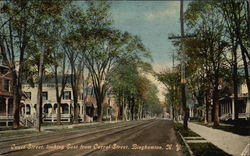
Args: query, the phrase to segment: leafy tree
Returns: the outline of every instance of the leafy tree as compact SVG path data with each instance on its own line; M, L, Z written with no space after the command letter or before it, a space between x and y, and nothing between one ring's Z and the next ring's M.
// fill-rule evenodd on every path
M141 73L149 73L153 70L152 69L150 65L139 60L122 60L124 61L120 62L112 72L111 76L111 80L110 82L111 88L118 99L119 113L119 119L124 118L122 119L127 120L129 115L132 120L137 116L137 118L141 118L144 116L147 106L146 101L150 102L149 101L149 91L151 83L144 75L140 74ZM152 95L153 97L153 93L151 91Z
M249 44L249 32L249 27L246 25L249 25L249 15L248 13L249 5L247 1L238 1L228 0L230 1L226 1L219 2L221 1L215 1L216 6L220 11L222 15L226 22L225 26L226 28L226 35L228 42L230 45L229 50L230 48L231 52L232 60L228 63L230 63L232 69L233 91L235 107L235 117L237 120L238 116L238 86L239 82L238 65L240 61L238 58L237 48L240 47L241 55L243 62L244 69L245 73L245 79L247 86L248 90L248 94L250 91L250 87L249 72L248 67L249 69L249 59L250 61L249 53L247 50L247 48Z
M172 109L172 117L173 119L177 119L178 113L179 112L181 107L180 94L180 90L179 90L181 82L180 78L180 74L179 70L172 71L168 69L159 73L156 73L156 76L160 82L162 82L165 86L167 90L166 97L165 102L166 100L167 105L171 107Z
M147 55L147 50L141 42L138 37L135 37L126 32L124 33L114 29L111 26L111 19L109 19L109 11L110 5L106 2L89 2L89 7L86 11L87 24L80 23L78 31L77 31L80 39L77 43L78 45L77 49L81 50L81 55L84 60L83 63L89 71L92 81L97 104L98 112L97 110L98 117L98 121L102 120L102 106L108 87L109 75L112 70L119 61L123 59L129 59Z
M199 57L203 58L203 62L208 66L210 72L208 77L212 84L212 91L214 119L214 126L219 125L219 89L218 91L219 83L219 79L222 75L221 70L223 66L225 49L227 45L223 37L225 30L223 25L224 21L219 14L219 10L214 7L213 3L205 3L202 1L191 2L188 9L186 12L186 20L187 24L193 33L198 34L195 40L199 43L190 47L198 50L193 52L196 56L196 58ZM202 5L202 7L198 7L198 5Z

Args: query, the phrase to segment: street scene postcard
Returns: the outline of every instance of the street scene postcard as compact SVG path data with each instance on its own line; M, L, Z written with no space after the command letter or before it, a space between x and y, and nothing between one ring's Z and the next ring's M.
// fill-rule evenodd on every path
M250 0L162 0L156 1L142 0L38 0L0 0L0 156L156 156L250 156Z

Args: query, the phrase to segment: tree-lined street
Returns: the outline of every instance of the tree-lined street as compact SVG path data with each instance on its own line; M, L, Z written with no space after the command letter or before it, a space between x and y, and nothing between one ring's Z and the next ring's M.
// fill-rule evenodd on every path
M64 1L60 0L44 1L7 0L0 3L0 155L144 155L197 155L201 156L220 155L237 155L246 156L250 154L249 145L243 137L249 137L250 101L250 82L249 78L250 66L250 0L232 0L154 1ZM222 135L227 137L225 142L218 140ZM234 143L238 146L228 145Z
M83 155L115 155L119 154L128 155L182 155L181 146L178 142L173 127L172 121L164 120L146 120L144 121L136 121L126 122L89 127L89 128L80 127L76 129L65 132L61 131L51 132L44 132L44 134L33 136L28 136L17 139L5 138L0 144L1 155L61 155Z

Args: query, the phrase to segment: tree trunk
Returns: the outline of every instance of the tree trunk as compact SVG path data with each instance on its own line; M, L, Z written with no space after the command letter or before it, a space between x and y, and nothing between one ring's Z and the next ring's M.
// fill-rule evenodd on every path
M237 68L238 70L237 63L237 47L233 47L233 86L234 102L235 114L231 114L236 118L234 119L238 119L238 75Z
M173 104L171 110L172 108L172 120L175 121L175 117L174 119L175 116L174 107Z
M97 113L98 117L97 115L97 121L100 122L102 121L103 113L102 108L103 110L102 106L102 102L98 100L97 103Z
M13 113L14 117L13 122L13 127L14 129L18 129L20 126L19 120L20 120L19 112L20 102L21 97L20 99L20 97L19 86L17 82L16 83L17 77L16 71L12 71L13 81Z
M57 123L60 124L61 124L61 99L58 99L57 102Z
M123 103L122 101L123 105L123 120L127 121L128 120L127 115L127 106L124 95L123 98Z
M39 76L38 83L37 99L37 113L36 111L37 115L37 119L36 126L38 132L42 131L41 130L41 126L42 114L42 89L43 69L44 54L44 50L43 49L40 55L39 69L39 73L38 78Z
M247 2L247 18L248 16L247 20L247 24L248 36L248 44L250 44L250 4L249 0L245 2Z
M214 120L213 118L214 122L214 126L213 124L214 127L219 126L219 89L218 91L219 81L217 76L215 79L215 81L213 93L213 107L214 111L213 109L214 115Z
M119 107L118 115L118 119L121 120L122 120L123 116L123 106L121 104Z
M131 108L131 120L134 120L134 111L135 101L134 96L131 101L132 102L131 105L132 103Z
M211 105L210 107L211 103L210 105L210 99L211 101L209 94L210 91L208 89L206 92L205 99L206 105L206 109L207 117L206 115L207 120L206 118L208 124L209 123L212 121Z
M186 98L185 89L185 85L183 82L181 85L182 99L181 99L182 101L183 113L184 116L183 125L186 130L188 127L188 111L186 107Z
M78 122L79 124L79 114L78 99L78 95L76 90L75 89L75 88L72 89L76 91L73 91L73 96L74 100L73 98L74 104L74 108L73 113L74 111L73 119L73 123L77 124Z
M118 119L121 120L123 119L123 106L121 98L121 95L119 95L118 98Z

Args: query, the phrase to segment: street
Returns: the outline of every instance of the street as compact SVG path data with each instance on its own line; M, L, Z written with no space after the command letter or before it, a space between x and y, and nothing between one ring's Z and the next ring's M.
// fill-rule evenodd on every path
M0 141L0 147L1 155L6 155L10 156L21 155L75 155L79 156L82 155L146 155L165 155L176 156L182 155L181 151L181 147L177 140L173 127L172 121L156 119L156 120L131 121L112 124L100 124L97 126L74 129L67 131L55 131L41 134L29 135L18 138L10 138Z

